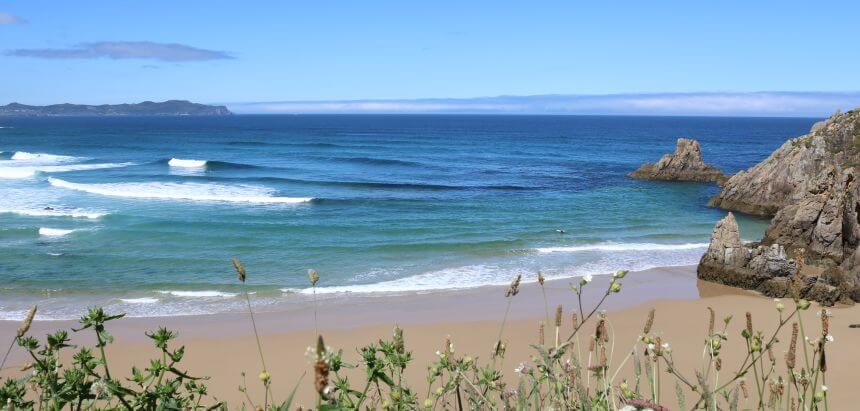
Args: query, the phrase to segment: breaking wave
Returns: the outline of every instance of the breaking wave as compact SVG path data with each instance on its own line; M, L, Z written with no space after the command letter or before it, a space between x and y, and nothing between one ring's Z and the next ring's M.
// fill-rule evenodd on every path
M283 203L287 204L304 203L314 199L310 197L280 197L273 195L276 190L266 187L239 185L234 186L218 184L188 183L160 183L156 182L142 183L118 183L86 184L74 183L49 176L48 181L52 186L112 197L138 198L166 200L212 201L239 203L258 203L262 204Z

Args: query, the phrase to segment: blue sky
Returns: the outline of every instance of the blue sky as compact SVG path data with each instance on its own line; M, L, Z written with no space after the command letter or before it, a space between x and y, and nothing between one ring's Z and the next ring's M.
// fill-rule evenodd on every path
M366 100L396 101L429 98L462 99L493 96L641 94L646 93L745 93L763 91L795 92L860 92L860 19L860 2L852 2L732 1L599 2L403 1L228 2L224 1L0 1L0 103L113 103L178 98L211 103ZM822 101L821 111L833 104L860 104L857 93L846 98Z

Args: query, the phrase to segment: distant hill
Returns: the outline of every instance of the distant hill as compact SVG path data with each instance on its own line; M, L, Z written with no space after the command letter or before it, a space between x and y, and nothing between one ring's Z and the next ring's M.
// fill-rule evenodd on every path
M223 116L233 114L224 106L214 106L195 103L183 100L170 100L162 102L155 102L147 101L135 104L97 105L59 104L43 106L35 106L13 103L0 107L0 116Z

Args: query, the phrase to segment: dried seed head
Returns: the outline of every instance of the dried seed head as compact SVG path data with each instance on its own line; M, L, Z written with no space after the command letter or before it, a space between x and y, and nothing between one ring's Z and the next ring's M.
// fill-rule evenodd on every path
M521 279L521 274L517 274L517 276L516 276L507 290L505 294L505 297L511 297L517 295L519 291L519 287Z
M649 334L653 325L655 314L655 310L653 307L649 312L644 329L643 330L643 334L645 335Z
M739 384L742 391L745 399L749 398L749 393L745 380L740 380L740 382Z
M750 312L746 312L746 330L749 334L749 336L753 336L753 331L752 316Z
M606 326L605 319L600 319L597 324L595 331L595 340L599 343L608 342L608 338Z
M662 356L663 353L662 338L659 336L655 338L654 347L653 351L656 356Z
M593 339L589 339L589 352L594 352L595 346L595 340Z
M237 273L238 277L239 280L244 283L246 279L246 273L245 269L240 261L235 257L232 258L232 263Z
M717 371L720 371L722 367L721 366L722 364L721 357L717 357L715 363L715 367Z
M820 351L819 362L819 369L822 373L827 371L826 352L824 348L824 344L825 343L821 342L819 347Z
M555 321L555 326L557 327L561 327L563 311L563 309L562 305L558 305L556 310Z
M320 334L318 337L316 348L316 361L314 365L315 377L315 389L319 395L323 395L324 391L328 385L329 366L325 358L325 353L326 349L324 343L323 338Z
M827 335L829 334L829 317L826 309L821 309L821 313L822 335L826 336Z
M308 278L312 286L316 285L320 278L318 272L314 269L308 269Z
M545 326L543 321L539 322L538 333L538 344L542 346L545 344L545 336L544 338L545 332Z
M709 311L709 318L708 335L711 336L714 334L715 318L715 311L710 307L706 307Z
M796 364L796 356L797 340L799 329L798 325L796 322L792 324L792 333L790 341L789 349L786 355L786 364L787 368L793 370Z
M573 312L572 315L572 327L575 331L579 326L579 320L578 316L576 312Z
M768 346L767 348L767 352L769 360L772 364L775 363L775 357L771 346Z
M606 367L608 362L607 357L606 348L607 347L603 346L601 348L600 355L599 359L601 368L605 368Z
M394 341L394 347L397 352L401 354L405 353L405 342L403 334L403 330L399 326L395 326L393 339Z
M537 279L540 285L542 286L544 285L545 279L540 271L538 271L537 274Z
M37 306L33 306L28 313L18 330L16 335L19 338L25 335L30 328L33 320L37 311Z

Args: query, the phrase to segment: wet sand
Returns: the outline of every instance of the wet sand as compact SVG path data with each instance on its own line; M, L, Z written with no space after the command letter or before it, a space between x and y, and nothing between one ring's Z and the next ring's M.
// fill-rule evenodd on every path
M468 353L482 361L488 359L505 310L504 287L491 287L420 294L327 296L318 302L318 325L327 345L344 349L346 362L357 362L356 348L390 336L395 323L404 328L407 348L413 351L414 360L405 377L423 400L426 396L425 370L449 334L459 353ZM653 329L672 345L679 370L690 378L701 360L702 344L707 328L707 306L716 309L718 318L734 315L723 354L724 379L741 363L743 352L740 333L745 312L752 312L756 327L770 333L779 318L772 299L695 279L695 266L661 268L628 274L621 292L610 296L604 305L618 349L610 361L613 370L636 342L650 307L658 310ZM162 325L180 332L176 343L187 346L182 368L213 378L208 384L210 393L236 407L244 398L238 390L244 371L248 376L249 392L254 399L263 397L256 376L262 369L247 313L211 315L120 319L108 325L117 340L108 350L112 370L128 370L132 364L146 365L157 353L142 332ZM267 363L278 398L282 400L303 373L313 371L304 351L315 342L313 305L305 302L278 312L259 313L256 318ZM849 323L860 323L860 307L834 307L831 329L835 342L829 346L828 396L831 409L850 409L854 403L853 391L860 376L860 329L848 329ZM529 344L537 343L537 323L546 319L544 300L538 283L523 283L520 294L514 297L504 335L508 348L502 370L511 378L515 367L534 353ZM561 333L566 336L571 330L569 315L578 303L569 288L570 280L552 280L544 284L551 316L558 304L563 305L566 319ZM586 313L599 300L609 278L597 275L587 289L583 303ZM31 333L41 337L49 330L74 326L72 321L35 321ZM298 402L306 406L314 404L313 379L306 375L299 389ZM809 334L818 333L817 305L803 313ZM675 409L674 382L664 376L663 403ZM790 331L789 326L780 333L784 342L774 349L780 373ZM17 328L18 322L1 321L0 341L9 341ZM25 362L24 353L15 348L9 363L15 365ZM91 335L75 336L76 343L92 343ZM16 368L7 368L2 375L20 374ZM628 362L619 375L628 376L631 368ZM594 327L584 327L584 333L591 333Z

